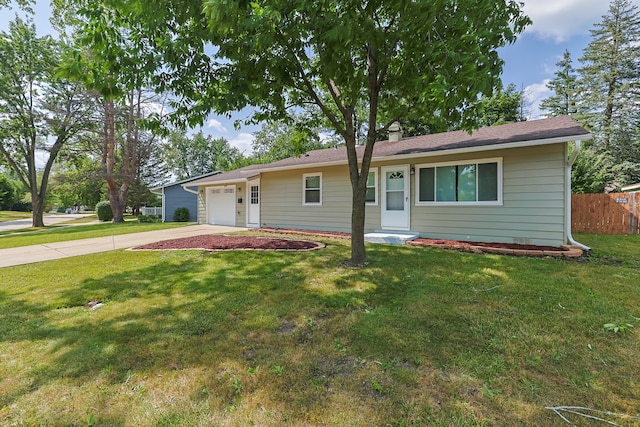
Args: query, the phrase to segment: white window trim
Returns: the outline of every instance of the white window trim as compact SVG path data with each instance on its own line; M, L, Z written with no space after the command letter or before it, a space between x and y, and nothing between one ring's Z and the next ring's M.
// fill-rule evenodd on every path
M370 167L369 172L370 173L374 173L374 177L375 199L373 202L365 202L366 205L371 206L377 206L379 202L378 200L379 198L378 194L379 194L378 170L378 168L377 167L373 168Z
M503 157L495 158L471 159L446 162L419 164L415 165L415 205L418 206L503 206ZM497 163L497 181L498 201L465 201L445 202L429 201L427 202L419 200L420 190L420 169L424 168L448 166L466 164L477 164L480 163ZM477 188L477 176L476 174L476 190Z
M323 185L322 172L316 172L314 173L309 173L303 174L302 179L302 202L303 206L321 206L323 199L322 195L323 191L322 192ZM319 191L320 192L319 197L319 202L315 202L309 203L306 202L306 178L313 176L319 176L320 180Z

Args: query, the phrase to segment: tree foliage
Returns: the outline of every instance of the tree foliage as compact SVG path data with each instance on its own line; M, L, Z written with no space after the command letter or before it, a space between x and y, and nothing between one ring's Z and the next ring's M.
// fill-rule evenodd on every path
M105 57L114 57L110 64L122 64L127 57L118 46L122 31L112 29L126 26L126 34L145 52L153 51L161 56L148 55L142 68L151 70L159 89L175 92L172 105L176 115L188 123L201 122L209 111L228 112L250 105L256 108L252 120L280 119L290 115L294 107L316 106L347 146L352 196L352 264L364 263L364 215L366 183L374 144L394 121L404 118L430 117L434 123L459 123L462 129L477 127L478 95L490 95L499 82L502 64L496 49L512 41L530 21L522 14L519 3L513 0L493 2L435 0L366 2L360 0L232 2L217 0L204 1L166 0L150 10L146 1L103 1L81 11L87 19L84 31L88 42ZM360 163L355 152L360 124L366 131L364 154ZM209 42L214 49L204 49Z
M272 121L264 123L261 129L254 134L252 161L259 163L268 163L283 159L290 157L297 157L302 155L309 151L324 148L324 145L320 139L320 129L316 127L309 128L302 117L297 117L296 122L276 121Z
M64 161L59 163L52 174L50 196L59 206L68 207L79 205L87 206L90 208L94 207L106 194L105 182L100 169L100 162L88 156L75 156L73 160Z
M573 66L570 52L565 50L563 57L555 66L559 68L555 73L555 77L547 83L547 88L553 91L555 94L543 100L540 105L541 110L548 111L548 116L555 117L555 116L566 115L572 116L576 114L577 110L579 92L578 81L578 77Z
M37 37L34 25L18 18L10 23L9 32L0 32L0 155L30 193L33 206L33 227L43 226L43 212L49 177L54 163L66 144L82 132L93 111L93 105L80 85L56 76L54 72L59 63L61 54L65 46L48 37Z
M481 107L479 119L479 124L483 126L491 126L515 122L526 121L526 115L523 109L524 95L522 90L518 90L514 84L510 84L505 90L500 89L491 96L483 96L481 100Z
M0 210L11 210L15 204L21 201L25 193L22 184L19 182L9 178L4 173L0 173Z
M556 94L544 100L541 105L550 115L569 114L592 132L594 140L584 145L573 170L572 187L574 192L600 192L640 181L640 11L628 0L612 0L608 12L594 27L591 32L592 39L584 50L580 60L581 66L575 74L568 51L557 65L559 69L548 85Z
M244 165L247 161L237 148L231 146L225 138L215 138L200 131L191 137L179 132L174 132L169 135L167 144L164 149L166 161L171 172L181 180L198 176L211 172L235 169Z
M591 32L592 39L584 50L580 61L583 67L579 68L582 100L585 109L591 113L588 124L599 133L595 144L602 144L605 151L609 147L614 129L618 124L626 120L627 112L640 108L640 20L640 14L637 7L628 0L612 0L608 14L602 17L602 21L595 24Z

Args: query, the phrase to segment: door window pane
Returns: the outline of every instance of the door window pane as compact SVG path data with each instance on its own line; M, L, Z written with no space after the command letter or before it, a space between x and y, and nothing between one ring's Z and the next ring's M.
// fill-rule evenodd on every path
M396 191L400 190L404 191L404 175L402 171L395 171L386 173L387 183L386 187L387 191Z
M388 171L386 174L386 209L390 211L393 210L400 211L404 210L405 188L404 174L403 171Z
M404 191L387 191L386 196L386 209L390 211L400 211L404 210Z
M259 204L259 186L251 186L250 191L250 199L251 197L250 203L253 205Z

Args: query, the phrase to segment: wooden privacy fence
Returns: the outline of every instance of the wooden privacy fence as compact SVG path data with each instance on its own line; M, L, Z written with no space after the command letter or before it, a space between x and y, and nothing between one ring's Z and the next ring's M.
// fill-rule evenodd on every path
M589 194L573 194L571 215L572 221L572 232L581 232L601 234L640 234L640 192L633 192L629 193Z

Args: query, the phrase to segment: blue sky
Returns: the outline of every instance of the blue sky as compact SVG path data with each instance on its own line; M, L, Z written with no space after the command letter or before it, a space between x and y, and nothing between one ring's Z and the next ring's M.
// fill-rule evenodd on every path
M551 95L545 85L547 81L552 78L556 69L555 65L561 58L565 49L570 51L574 62L574 66L578 66L578 60L582 55L582 51L590 39L589 30L608 12L609 0L524 0L524 11L534 22L519 38L516 43L500 50L500 55L505 62L502 79L505 85L513 83L519 88L524 88L530 104L529 113L530 119L541 118L542 114L538 108L539 101ZM244 111L229 118L212 115L202 129L206 133L218 137L224 137L233 145L248 154L251 149L252 133L259 129L259 126L245 126L238 130L234 129L233 120L246 118L249 113ZM37 0L35 23L40 34L47 34L52 31L48 21L50 11L47 0ZM16 8L11 11L3 10L0 14L0 31L5 31L8 27L8 22L14 18ZM640 0L632 0L632 3L640 7Z

